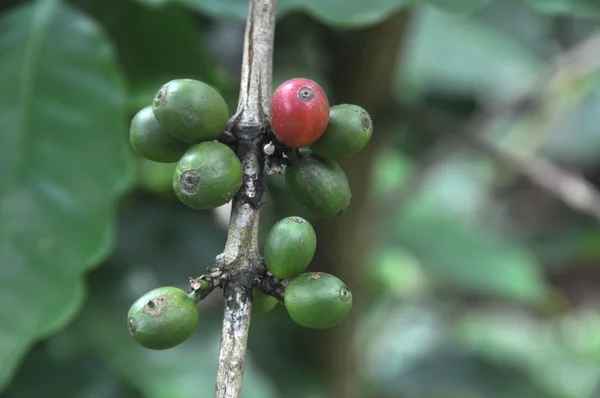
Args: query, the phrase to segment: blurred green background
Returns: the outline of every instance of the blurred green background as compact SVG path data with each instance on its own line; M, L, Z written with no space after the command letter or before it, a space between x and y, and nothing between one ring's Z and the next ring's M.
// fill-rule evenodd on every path
M291 198L280 176L270 177L261 216L261 240L276 221L291 214L306 217L317 227L318 251L309 269L336 274L352 288L355 306L348 320L332 330L307 330L293 323L282 306L252 319L244 386L244 398L600 398L600 228L596 219L574 209L519 171L540 157L600 185L600 52L597 45L553 78L538 84L558 57L600 31L600 4L594 0L279 0L274 66L274 86L291 77L310 77L326 88L331 104L354 103L368 109L376 126L370 145L360 154L342 163L353 190L352 204L340 218L316 219ZM135 344L126 330L126 313L131 303L144 292L164 284L186 288L188 277L202 274L224 247L228 216L227 207L213 212L189 210L177 200L169 185L173 165L154 164L134 157L128 145L128 124L135 112L149 103L162 83L177 77L197 78L219 88L234 111L237 101L247 0L3 0L0 4L0 397L160 398L209 397L213 395L223 302L217 291L199 304L201 322L192 339L169 351L151 352ZM534 89L533 103L519 105L487 124L472 122L497 101L511 101ZM520 156L517 164L471 148L462 140L474 124L476 136L500 154ZM576 197L578 186L551 174L549 183Z

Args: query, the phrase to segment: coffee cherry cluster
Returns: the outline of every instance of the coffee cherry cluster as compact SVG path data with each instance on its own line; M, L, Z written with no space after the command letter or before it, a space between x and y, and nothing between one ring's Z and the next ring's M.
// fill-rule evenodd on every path
M223 97L213 88L205 83L191 79L177 79L168 82L161 87L156 94L152 104L145 107L134 116L130 128L130 142L135 153L151 161L163 163L177 163L173 176L173 188L176 195L184 204L195 209L211 209L229 202L239 190L242 184L242 168L240 160L232 149L227 145L217 141L224 133L229 116L229 109Z
M276 139L293 151L285 171L285 180L288 187L297 199L317 216L330 217L341 213L350 203L351 193L347 178L337 161L355 155L365 147L371 138L373 127L371 117L362 107L352 104L341 104L330 107L327 96L322 88L314 81L303 78L295 78L282 83L273 94L270 106L271 127Z
M270 105L270 130L264 135L263 150L267 164L274 169L285 167L285 182L294 197L316 215L323 217L338 215L350 204L351 193L347 177L337 161L358 154L370 140L373 128L369 114L358 105L346 104L331 106L323 89L313 80L297 78L285 82L274 91ZM243 176L240 158L229 145L221 142L230 116L226 102L216 90L205 83L189 79L177 79L162 85L151 104L139 111L133 118L130 129L130 144L136 153L149 160L161 163L177 163L172 178L173 191L182 203L194 209L211 209L229 202L241 189ZM320 329L336 326L348 316L352 307L352 292L338 277L322 272L305 272L316 251L317 237L313 226L303 218L294 216L284 218L271 227L265 243L263 256L265 273L256 280L253 289L252 313L268 313L281 301L292 320L304 327ZM198 323L197 302L216 287L220 287L227 271L212 267L209 273L193 280L190 294L176 287L161 287L146 293L131 306L127 319L128 328L134 339L144 347L156 350L168 349L182 343L192 335Z
M303 273L311 261L316 250L317 240L315 232L311 224L301 217L293 216L284 218L275 224L270 230L265 243L264 252L264 260L267 270L276 278L285 280L284 297L283 302L290 317L298 324L310 328L320 329L334 327L346 318L352 307L352 295L349 288L337 277L323 272L315 272Z

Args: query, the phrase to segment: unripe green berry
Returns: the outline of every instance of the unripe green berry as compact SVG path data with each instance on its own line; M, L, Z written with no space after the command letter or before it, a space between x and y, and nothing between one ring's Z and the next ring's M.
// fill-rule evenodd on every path
M370 116L361 106L350 104L342 104L331 107L328 125L324 133L318 141L313 144L310 148L312 152L321 157L333 159L339 159L354 155L364 148L370 140L373 129L373 124Z
M325 217L329 217L339 214L350 204L351 192L345 173L336 161L329 159L323 159L309 153L303 153L293 160L291 165L286 167L285 180L287 185L296 198L300 202L315 214Z
M291 278L300 275L310 263L315 253L317 242L316 234L311 224L301 217L288 217L281 220L273 226L268 235L265 244L265 251L264 258L267 269L276 277L282 279Z
M154 193L162 195L165 194L172 194L172 176L177 163L160 163L141 158L143 159L138 159L137 172L137 181L140 186Z
M219 142L212 141L198 144L192 147L182 156L175 169L173 176L173 189L182 203L194 209L209 209L221 206L230 201L237 193L241 187L243 176L241 162L231 148Z
M352 307L352 295L350 290L339 278L326 273L317 272L303 274L291 281L285 288L284 299L286 308L291 318L297 323L302 326L315 329L323 329L335 326L344 320L350 312Z
M169 134L159 123L154 116L151 105L141 109L133 118L130 125L130 143L135 153L149 160L162 163L172 163L178 161L182 154L191 146Z
M155 96L153 103L153 111L157 120L170 134L187 143L193 144L218 138L226 128L229 115L229 109L223 97L212 87L205 83L191 79L175 79L162 86Z
M278 302L276 298L267 294L263 292L259 288L253 287L253 295L252 314L261 314L269 312L274 309Z
M135 340L144 347L155 350L164 350L180 344L189 338L197 327L199 316L194 299L181 289L174 287L160 287L145 294L136 301L129 310L127 318L128 329Z

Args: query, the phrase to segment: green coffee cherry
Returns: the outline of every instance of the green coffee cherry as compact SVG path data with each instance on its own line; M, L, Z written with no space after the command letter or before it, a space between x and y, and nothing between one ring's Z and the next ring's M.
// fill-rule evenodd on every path
M160 287L145 294L136 301L129 310L127 318L128 329L135 340L144 347L154 350L164 350L180 344L191 336L197 326L199 316L194 299L181 289L174 287Z
M172 194L172 183L173 173L177 163L159 163L142 158L138 159L137 170L137 181L140 186L156 194Z
M165 163L172 163L178 161L182 154L188 149L190 145L185 143L169 134L159 123L154 116L151 105L141 109L133 118L130 125L130 143L135 153L145 158L156 162Z
M325 158L338 159L354 155L364 148L370 140L373 129L373 124L370 116L361 106L350 104L342 104L331 107L328 125L324 133L319 140L310 147L311 151L317 155Z
M159 123L175 137L185 142L193 144L218 138L226 127L229 115L229 109L223 97L212 87L205 83L190 79L175 79L162 86L155 96L152 107L155 116Z
M285 171L285 180L287 185L296 198L300 202L315 214L325 217L329 217L339 214L350 204L351 192L345 173L336 161L328 159L323 159L309 153L299 154L299 155Z
M265 293L260 289L255 287L253 290L253 295L252 314L261 314L269 312L274 309L278 302L276 298Z
M291 318L297 323L302 326L315 329L323 329L335 326L344 320L350 312L352 307L352 295L350 290L341 280L334 276L326 273L317 272L303 274L291 281L285 289L284 298L285 306Z
M300 275L310 263L315 253L317 241L315 231L309 222L300 217L288 217L281 220L273 226L268 235L265 244L265 250L264 259L268 270L276 277L282 279L291 278Z
M180 159L173 175L173 189L182 203L194 209L211 209L222 205L230 201L237 193L241 187L243 175L241 162L233 150L224 144L215 141L199 143L190 148Z

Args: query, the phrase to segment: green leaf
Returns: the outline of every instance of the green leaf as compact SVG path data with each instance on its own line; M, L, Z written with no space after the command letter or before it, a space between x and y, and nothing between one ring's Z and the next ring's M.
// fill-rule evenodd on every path
M397 237L407 249L411 251L421 262L432 278L462 289L478 293L498 296L531 304L540 304L546 295L544 282L538 265L532 255L518 246L497 237L488 231L461 222L459 218L444 214L435 209L430 209L427 214L411 212L404 215L395 228Z
M499 365L473 355L458 345L450 333L447 320L443 318L440 308L445 306L438 302L432 307L421 306L401 300L383 300L374 301L358 324L357 344L363 348L362 372L374 386L385 386L385 396L395 397L445 398L552 398L543 392L532 377L519 369Z
M100 261L111 248L115 202L129 184L132 172L127 141L124 108L124 91L111 46L95 23L76 9L58 0L39 0L19 7L4 15L0 21L0 183L0 263L2 267L0 286L0 385L5 385L24 354L33 342L61 328L78 310L84 294L82 274Z
M415 15L414 31L406 45L404 60L399 66L396 93L406 99L417 98L427 92L446 94L452 96L474 96L486 98L494 96L509 96L517 93L534 82L540 72L542 65L527 49L490 25L473 19L460 18L434 9L429 9Z
M310 14L321 21L329 25L340 26L357 26L374 24L380 22L394 12L406 5L409 2L405 0L373 0L369 1L357 0L330 0L326 1L316 0L284 0L280 2L280 14L295 11L302 11Z
M424 294L429 290L428 282L421 266L415 258L405 251L395 248L383 248L376 251L369 264L369 280L372 284L372 290L380 293L383 292L399 297L407 298L414 298Z
M489 208L488 198L485 193L486 187L492 177L487 163L481 162L455 161L429 177L413 200L391 223L393 239L416 257L431 280L457 289L509 299L532 305L540 304L546 296L547 291L538 261L525 247L497 234L485 224L480 222L477 215ZM385 168L386 164L382 162L379 167Z
M394 12L407 5L410 0L373 0L369 1L357 0L279 0L277 7L278 17L294 12L306 12L326 24L340 27L344 26L349 27L363 26L378 23ZM248 0L136 0L139 2L154 6L161 5L171 2L178 3L212 17L226 19L246 20Z
M429 3L436 6L440 9L448 12L465 14L470 13L485 6L489 4L492 0L429 0Z
M582 94L578 94L574 99L568 100L565 106L557 105L551 111L562 116L556 123L548 126L544 139L542 150L553 159L573 165L577 164L586 167L592 167L597 161L600 150L600 134L598 134L598 126L600 122L600 116L598 112L600 105L600 80L595 76L588 76L572 83L585 84L591 86ZM558 101L554 96L551 100Z
M295 11L306 12L328 25L337 26L362 26L374 24L380 22L394 12L404 7L430 4L446 12L466 14L483 8L494 0L373 0L369 1L355 0L331 0L327 1L311 0L278 0L278 16L282 16ZM157 7L170 3L178 3L214 18L229 19L244 21L247 13L247 0L135 0L148 6ZM574 15L582 17L600 17L600 5L593 0L524 0L528 5L541 12L552 14Z
M84 3L86 11L103 25L114 42L120 62L128 78L130 93L130 109L134 112L149 104L162 84L172 79L184 77L197 79L230 91L235 91L237 105L237 87L232 90L203 44L202 37L190 12L175 5L168 5L158 8L144 6L131 1L113 0L89 0Z
M70 340L66 340L66 333L59 333L35 347L30 351L10 385L3 393L3 398L34 398L43 395L49 397L110 398L139 398L139 394L128 385L120 381L112 369L104 364L96 354L79 351L76 356L73 351L73 347L81 344L70 335ZM35 379L35 383L30 382Z
M600 4L595 0L525 0L529 5L537 10L545 13L554 14L576 15L582 17L596 17L600 16Z
M597 309L584 307L559 318L546 319L519 311L504 309L471 310L456 319L455 335L458 343L473 353L502 366L518 368L527 373L552 397L585 398L596 398L600 377L600 346L598 342L597 331L600 326L600 320Z

